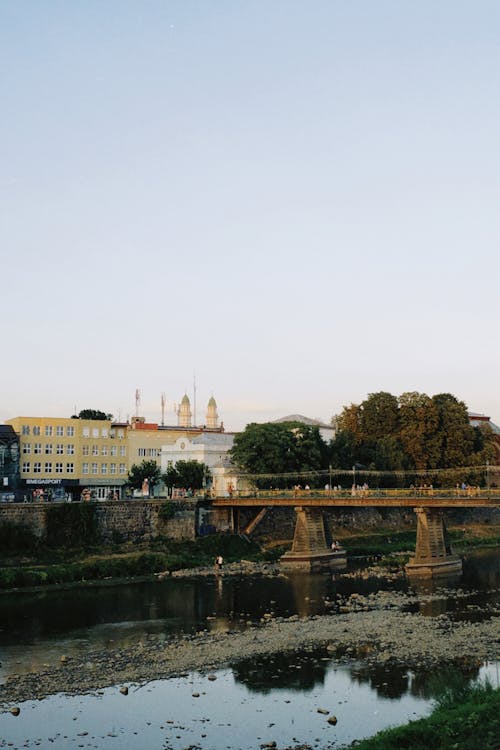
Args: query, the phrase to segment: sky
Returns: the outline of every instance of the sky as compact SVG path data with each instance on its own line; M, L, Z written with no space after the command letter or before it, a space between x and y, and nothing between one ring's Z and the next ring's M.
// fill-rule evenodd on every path
M15 416L70 416L77 410L95 407L124 420L135 413L135 389L141 392L140 412L150 421L161 421L161 393L166 397L165 423L175 424L174 404L196 387L197 423L204 423L207 401L213 395L227 430L296 413L325 420L377 391L450 393L500 423L499 351L500 129L500 4L495 0L165 0L1 0L0 7L0 235L3 354L0 369L0 422Z

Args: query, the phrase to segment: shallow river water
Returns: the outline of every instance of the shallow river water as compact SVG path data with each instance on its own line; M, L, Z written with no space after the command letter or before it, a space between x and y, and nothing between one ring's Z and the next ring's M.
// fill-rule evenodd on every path
M118 686L91 695L70 697L61 695L22 704L19 717L0 712L0 747L76 748L170 749L255 748L275 740L279 749L304 744L319 748L336 747L384 728L428 713L436 686L436 674L389 667L368 668L357 662L339 665L324 651L283 656L252 658L208 676L194 673L177 678L129 686L128 696L121 693ZM391 580L320 574L283 577L168 579L163 582L0 596L0 680L43 664L57 664L62 654L83 654L87 649L136 643L150 633L167 637L173 633L246 628L267 613L279 616L324 614L335 597L387 589L414 590L403 577ZM423 615L434 616L447 612L453 618L474 620L482 616L483 607L498 603L500 580L500 557L495 550L471 553L465 561L461 578L446 582L446 591L435 599L444 584L422 584L415 586L425 598L418 606ZM489 664L466 675L471 678L487 675L498 686L498 664ZM334 714L338 721L334 727L326 719Z

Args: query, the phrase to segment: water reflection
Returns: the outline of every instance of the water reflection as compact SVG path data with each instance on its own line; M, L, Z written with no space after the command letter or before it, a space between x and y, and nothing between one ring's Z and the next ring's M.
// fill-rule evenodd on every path
M137 643L150 634L166 638L182 632L188 633L201 630L221 631L245 628L247 624L259 622L268 614L276 617L307 616L336 612L339 599L353 593L368 594L383 590L408 590L408 584L404 578L393 579L346 577L339 575L298 573L265 578L255 577L230 578L223 575L196 579L168 579L164 581L35 593L3 594L0 598L0 678L11 671L30 670L33 664L52 663L58 659L62 649L69 654L79 653L90 648L103 648ZM459 619L475 620L485 616L479 606L498 606L500 582L500 557L496 550L486 550L467 555L462 576L454 581L432 580L413 581L409 590L428 597L413 608L429 616L444 614ZM465 597L463 592L479 592Z
M235 679L246 686L250 691L266 694L272 690L281 689L296 691L309 691L319 685L324 685L327 665L323 660L324 650L318 650L313 654L301 652L292 654L278 654L267 657L254 657L239 663L233 670Z

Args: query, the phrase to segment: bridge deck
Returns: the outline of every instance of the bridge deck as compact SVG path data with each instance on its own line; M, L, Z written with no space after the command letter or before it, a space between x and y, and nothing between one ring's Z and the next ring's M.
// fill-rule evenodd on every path
M451 508L469 508L500 507L500 493L474 496L459 496L441 495L434 491L434 495L410 494L374 494L350 496L303 494L296 496L292 495L260 493L256 495L235 497L214 497L211 502L213 507L295 507L293 506L324 508L339 507L404 507Z

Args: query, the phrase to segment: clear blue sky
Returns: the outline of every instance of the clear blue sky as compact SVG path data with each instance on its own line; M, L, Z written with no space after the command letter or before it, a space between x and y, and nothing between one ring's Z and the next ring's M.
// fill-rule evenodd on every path
M134 413L134 389L142 389L142 411L148 419L160 419L160 393L166 392L169 424L174 421L172 406L197 379L198 422L213 392L227 429L296 412L325 419L376 391L450 392L500 423L498 327L499 318L500 162L500 4L495 0L301 0L144 0L140 1L4 0L0 4L0 211L2 339L0 421L19 414L66 416L82 408L99 408L124 417Z

